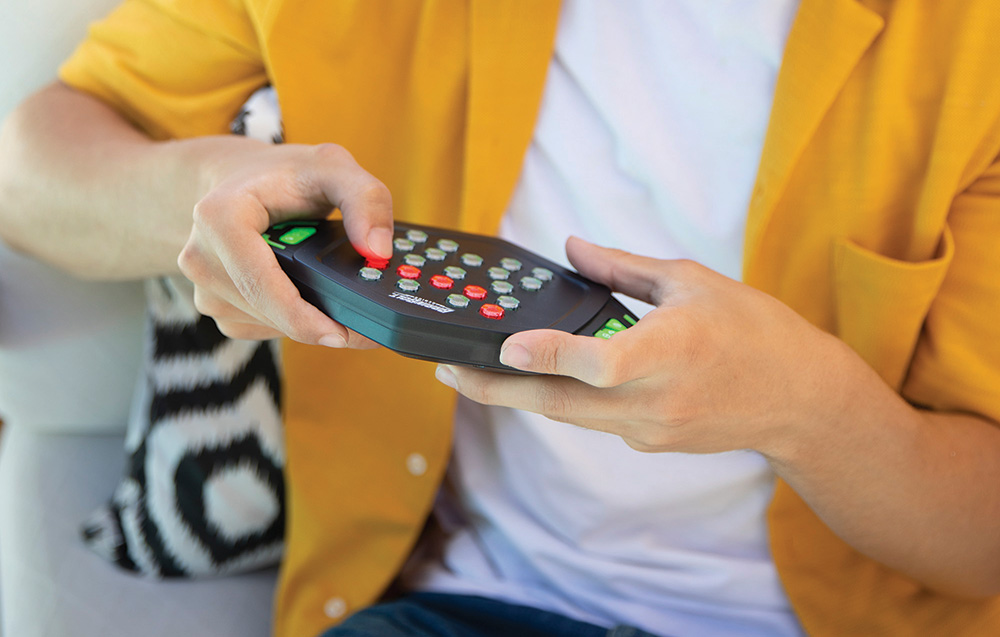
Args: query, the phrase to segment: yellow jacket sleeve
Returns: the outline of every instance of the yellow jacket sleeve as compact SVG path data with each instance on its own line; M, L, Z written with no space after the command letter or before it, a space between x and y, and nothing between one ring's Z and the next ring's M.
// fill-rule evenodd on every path
M69 85L92 94L113 106L155 139L179 138L227 132L229 123L247 97L267 81L254 24L245 6L237 0L127 0L105 19L92 25L88 37L60 69L60 79Z
M1000 288L1000 250L997 242L1000 237L1000 162L992 164L980 177L956 196L948 216L947 227L954 245L954 256L925 321L924 332L918 343L902 393L911 401L941 411L971 412L1000 422Z

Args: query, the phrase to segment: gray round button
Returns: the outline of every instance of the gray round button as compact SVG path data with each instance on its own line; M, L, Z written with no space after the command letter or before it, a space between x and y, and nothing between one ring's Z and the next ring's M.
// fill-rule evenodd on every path
M491 267L488 271L488 275L491 279L496 280L506 280L509 276L510 272L504 268L498 267Z
M413 253L405 255L403 260L407 265L411 265L417 267L422 267L426 264L426 259L421 255Z
M530 291L535 291L539 290L542 286L542 281L537 278L533 277L524 277L520 280L520 284L523 289Z
M446 252L452 253L458 251L459 245L456 241L449 239L440 239L437 243L438 248Z
M407 239L415 243L423 243L427 241L428 237L427 233L423 231L414 229L409 229L406 234Z
M446 298L446 302L451 306L457 308L465 308L469 305L470 301L466 296L459 294L451 294Z
M497 304L501 307L508 310L515 310L519 307L520 303L518 298L511 296L503 295L498 297Z
M460 280L464 279L467 273L465 269L457 266L446 266L444 270L445 275L455 280Z
M359 275L365 280L370 281L377 281L382 277L382 273L379 269L371 267L364 267L359 271Z
M399 279L396 284L399 289L406 292L414 292L418 291L420 287L420 283L418 281L410 279Z
M505 280L497 280L499 281L494 281L491 285L492 290L499 294L508 294L513 291L514 287L511 283Z
M447 257L447 253L439 248L434 248L432 247L425 250L425 255L429 260L434 261L443 261Z
M532 269L532 276L544 282L551 281L554 275L554 273L549 269L541 267L536 267Z
M408 252L414 249L414 243L410 240L405 238L396 238L394 241L394 247L397 251L404 252Z
M509 271L516 271L521 269L522 264L519 260L512 258L507 257L501 259L500 264L503 268Z
M471 253L465 253L460 258L462 263L468 267L480 267L483 263L483 258L479 255Z

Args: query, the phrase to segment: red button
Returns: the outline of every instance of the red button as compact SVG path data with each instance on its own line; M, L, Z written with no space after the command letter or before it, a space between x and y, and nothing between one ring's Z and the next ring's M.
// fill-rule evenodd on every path
M389 259L375 258L368 258L366 261L366 266L380 270L384 270L389 264Z
M450 289L453 287L454 281L450 278L444 275L434 275L430 278L430 282L432 286L438 289Z
M504 309L498 305L492 304L485 304L479 310L480 314L487 318L494 319L502 319L504 315Z
M421 270L414 266L404 264L397 267L397 274L404 279L418 279L421 275Z
M481 300L485 298L487 294L487 290L482 287L474 285L468 285L463 289L464 294L469 298L475 300Z

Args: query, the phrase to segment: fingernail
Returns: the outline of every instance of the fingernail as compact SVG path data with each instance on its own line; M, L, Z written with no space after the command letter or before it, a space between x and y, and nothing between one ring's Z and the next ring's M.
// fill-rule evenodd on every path
M502 347L499 358L502 363L511 367L520 368L527 367L531 361L531 356L529 352L525 347L518 344L513 344Z
M330 334L320 337L319 344L326 347L335 348L344 348L347 344L345 339L340 334Z
M392 257L392 241L393 235L391 230L383 227L377 227L371 229L367 237L367 242L369 250L382 257Z
M443 384L453 389L457 389L457 380L453 371L448 366L442 365L438 365L435 372L435 378Z

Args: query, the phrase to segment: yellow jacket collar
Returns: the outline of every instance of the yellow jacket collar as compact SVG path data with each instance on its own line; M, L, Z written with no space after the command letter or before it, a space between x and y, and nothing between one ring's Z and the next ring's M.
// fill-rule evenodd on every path
M854 68L884 26L883 17L854 0L803 0L788 37L784 58L777 80L772 109L755 185L749 207L745 242L744 281L754 285L754 267L762 236L799 156Z
M474 0L471 5L469 101L460 225L467 230L484 233L495 232L517 180L524 156L532 137L550 58L553 50L560 5L559 0L512 0L501 3L490 0Z

